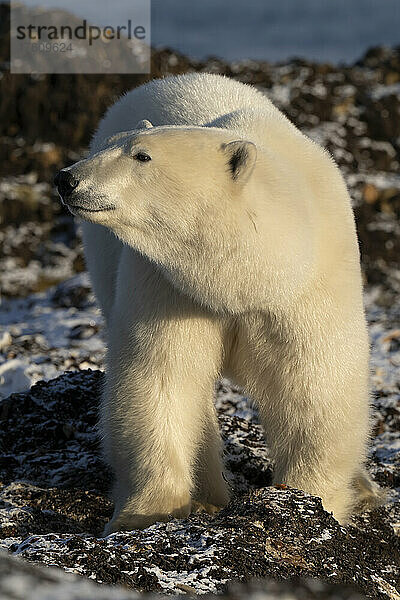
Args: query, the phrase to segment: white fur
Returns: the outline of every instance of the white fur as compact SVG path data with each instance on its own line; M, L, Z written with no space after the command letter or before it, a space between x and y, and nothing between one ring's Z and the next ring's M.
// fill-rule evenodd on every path
M349 196L339 171L327 153L301 133L257 90L226 78L202 73L152 81L121 98L107 113L93 139L90 158L71 167L80 183L72 199L96 208L112 202L114 210L95 212L71 209L88 221L84 223L85 253L95 292L105 316L108 330L107 380L101 411L104 449L116 475L114 516L106 531L146 526L171 515L182 516L201 506L211 511L228 503L228 490L222 474L218 426L212 398L215 380L223 373L239 383L256 400L268 442L276 460L275 480L320 496L326 509L345 522L360 499L377 494L363 470L369 428L368 339L363 307L358 246ZM138 151L146 152L153 160L141 163L134 158Z

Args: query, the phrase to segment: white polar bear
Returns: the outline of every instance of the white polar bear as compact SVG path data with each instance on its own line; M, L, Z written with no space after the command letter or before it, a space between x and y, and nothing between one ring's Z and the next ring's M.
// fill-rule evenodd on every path
M220 454L220 438L213 400L214 381L223 374L241 384L257 403L267 439L276 462L275 480L320 496L326 509L344 523L358 504L372 503L379 497L378 487L369 480L363 468L369 429L369 344L363 308L359 255L353 215L346 186L330 155L299 131L263 94L251 87L223 77L207 74L192 74L151 81L122 97L107 113L93 139L89 158L61 171L56 180L61 196L72 212L84 219L84 239L87 265L108 329L107 377L100 415L105 453L115 473L115 513L105 532L146 526L158 520L184 516L200 507L213 511L229 502Z

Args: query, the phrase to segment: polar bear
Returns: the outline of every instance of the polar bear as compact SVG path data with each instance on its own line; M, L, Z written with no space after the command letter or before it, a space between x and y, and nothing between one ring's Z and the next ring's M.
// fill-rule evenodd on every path
M380 493L363 468L369 431L369 345L363 306L359 254L353 215L347 190L337 167L328 153L300 132L259 90L227 78L209 74L189 74L152 81L126 94L109 109L92 140L89 157L61 171L55 179L61 196L73 214L82 218L86 259L95 292L106 321L108 340L105 387L100 418L106 457L115 471L114 514L104 533L142 527L203 508L212 512L228 504L229 494L222 468L220 435L212 396L216 379L223 374L240 384L257 403L266 437L276 463L274 480L321 497L324 507L344 523L360 503L373 505Z

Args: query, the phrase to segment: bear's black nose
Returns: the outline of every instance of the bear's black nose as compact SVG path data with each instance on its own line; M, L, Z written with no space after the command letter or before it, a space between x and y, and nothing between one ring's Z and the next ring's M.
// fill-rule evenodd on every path
M60 170L54 179L54 183L57 188L59 193L63 199L72 193L73 190L78 186L79 182L72 174L70 171L64 170Z

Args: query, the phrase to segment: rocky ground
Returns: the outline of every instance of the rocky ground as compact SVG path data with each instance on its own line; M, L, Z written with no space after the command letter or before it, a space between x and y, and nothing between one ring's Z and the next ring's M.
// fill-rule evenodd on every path
M329 149L338 162L352 194L360 242L372 352L371 369L374 406L374 422L369 468L375 479L389 491L386 505L357 518L351 526L341 527L322 508L319 500L295 490L269 487L273 467L252 403L227 381L218 382L216 402L225 448L225 461L233 495L231 504L215 517L199 513L186 520L155 525L142 532L116 533L104 539L98 537L113 508L107 494L111 478L99 455L96 419L104 356L103 325L86 277L78 227L60 205L51 183L55 171L84 155L91 132L105 109L120 93L144 81L146 76L10 76L7 70L6 8L0 4L0 132L0 275L2 300L0 310L0 548L15 556L0 555L0 596L6 598L52 598L62 591L65 598L132 598L135 592L105 587L116 583L134 590L183 594L226 592L228 598L359 598L351 585L370 598L400 599L400 438L400 163L400 49L373 48L354 66L339 67L296 60L280 65L249 61L228 64L212 58L202 64L165 49L153 53L153 76L197 70L221 73L258 86L306 133ZM268 583L227 591L230 582L269 577L279 581L296 578L295 583ZM103 583L103 588L53 570L43 570L29 562L56 567Z
M400 356L399 303L383 309L379 304L380 294L372 287L365 296L372 346L371 374L374 392L375 415L369 469L379 483L388 489L388 501L383 507L357 517L352 526L342 527L322 509L320 500L295 490L270 487L273 466L254 409L249 401L226 380L219 382L216 391L216 402L225 449L225 462L233 496L231 504L214 518L206 514L192 515L188 520L154 525L143 532L115 533L102 540L99 535L113 508L107 496L111 476L100 457L96 427L97 409L103 377L103 354L102 323L85 275L81 274L45 292L3 302L0 318L3 331L2 346L4 388L7 392L19 386L26 389L31 381L38 381L30 391L12 395L0 402L0 434L2 453L0 468L0 547L21 558L86 576L100 583L117 583L141 591L164 591L168 593L202 593L223 591L229 582L268 577L285 580L295 577L312 578L332 584L352 584L371 598L399 598L397 590L400 583L400 439ZM329 588L322 588L322 598L328 597Z
M97 409L103 374L100 370L67 373L49 382L39 382L28 392L14 395L3 401L0 428L3 450L0 472L0 547L21 558L86 576L100 583L118 583L139 591L156 591L174 593L202 593L223 591L229 582L268 577L285 580L295 577L319 579L328 583L351 584L371 598L398 598L396 590L400 580L400 552L398 535L400 524L399 489L392 489L390 500L385 506L357 517L353 525L342 528L322 507L320 500L284 486L270 487L272 466L255 412L248 401L226 381L220 382L215 396L225 448L225 462L233 496L230 505L215 516L196 514L185 520L155 525L143 531L115 533L104 539L99 537L105 522L110 517L112 506L106 494L111 478L99 455L96 428ZM371 455L371 470L384 485L398 487L399 465L393 445L396 429L392 403L386 399L382 404L377 400L379 431ZM381 372L383 393L388 392L389 382Z
M182 593L191 593L190 586L178 588L179 595L164 595L159 593L148 593L144 596L138 592L134 592L120 586L103 584L99 585L94 583L90 580L67 574L58 569L37 567L22 560L0 553L0 597L5 600L48 600L52 599L63 600L128 600L138 600L143 597L150 600L182 597ZM361 600L365 597L355 591L354 587L325 583L311 578L305 579L297 578L290 581L258 580L253 580L244 584L229 584L225 592L217 596L212 594L201 595L203 599L238 600L355 600Z

